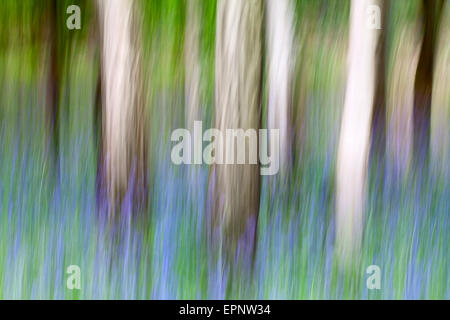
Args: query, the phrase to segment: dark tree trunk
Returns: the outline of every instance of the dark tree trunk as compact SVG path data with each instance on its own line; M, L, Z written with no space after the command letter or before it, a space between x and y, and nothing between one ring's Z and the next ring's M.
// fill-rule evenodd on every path
M376 58L375 91L373 111L371 127L371 157L376 166L382 166L385 160L386 148L386 73L387 63L386 59L387 41L388 16L389 14L389 0L380 3L381 7L382 23L377 47Z
M93 121L94 143L98 150L97 155L97 164L96 183L96 187L97 205L98 209L101 209L107 196L105 190L106 183L105 178L105 173L103 153L103 149L102 124L102 96L103 92L102 87L102 76L101 63L99 63L99 70L97 78L96 87L96 92L94 104Z
M443 2L439 0L422 0L423 10L423 18L424 32L422 46L417 69L414 90L413 128L413 147L414 161L416 165L421 166L427 163L430 140L431 101L432 97L433 74L434 58L434 53L436 38L443 6Z
M47 83L47 101L46 112L48 132L48 137L50 146L49 151L55 163L57 162L59 154L59 109L60 87L60 64L58 54L58 34L57 11L57 0L50 0L48 3L48 43L50 51L49 62L49 69Z

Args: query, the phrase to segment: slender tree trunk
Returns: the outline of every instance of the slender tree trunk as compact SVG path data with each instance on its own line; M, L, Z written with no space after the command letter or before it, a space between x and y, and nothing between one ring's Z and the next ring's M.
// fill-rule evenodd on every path
M439 0L422 0L423 10L423 20L424 32L422 46L417 69L414 90L413 128L413 144L414 164L420 167L427 163L430 140L431 98L432 100L433 73L436 37L442 11L443 1Z
M102 200L107 198L106 189L105 164L103 145L102 112L103 108L102 103L102 70L100 62L99 70L96 81L96 89L93 114L93 122L94 144L97 148L97 159L96 186L97 207L101 208L103 204L104 204Z
M376 166L381 166L384 164L386 152L386 79L386 71L387 65L386 56L387 44L388 14L389 0L382 1L379 1L381 12L381 26L377 48L376 55L376 77L375 81L376 85L371 128L371 153Z
M200 4L199 0L191 0L187 2L187 11L185 33L185 46L184 50L185 66L185 117L186 127L192 131L194 121L201 120L200 107L200 73L201 73L199 57L200 23Z
M98 212L101 212L105 203L104 199L107 199L106 188L105 163L103 156L104 155L103 148L103 130L102 126L103 110L103 93L104 91L102 83L103 72L102 71L102 59L103 47L102 42L103 24L101 10L96 10L95 14L96 22L91 27L90 40L95 48L95 56L99 66L98 69L96 78L94 80L96 84L95 93L95 97L92 117L93 125L93 133L94 145L97 149L97 161L96 184L96 202ZM98 5L96 9L100 9Z
M104 175L105 183L97 183L104 186L107 199L109 216L113 216L116 212L126 207L132 211L142 209L146 204L147 182L147 145L146 141L147 127L142 94L143 89L140 72L141 64L141 51L139 33L139 20L137 13L136 3L131 0L98 0L98 8L101 20L101 35L102 41L101 68L102 76L101 80L102 98L102 140L101 145L103 154L99 159L99 168L104 167Z
M215 86L215 127L224 132L228 129L259 129L261 109L262 42L262 27L263 5L261 0L242 1L238 0L218 0L217 7ZM212 214L210 224L210 233L213 243L221 245L225 255L233 260L237 256L248 260L252 258L255 249L256 229L259 211L260 179L259 164L242 164L224 165L216 164L213 168L210 183L210 192L213 196Z
M376 50L378 33L376 29L367 28L367 6L379 4L374 0L353 0L351 4L349 49L348 56L348 67L347 84L344 109L342 118L337 162L336 247L339 257L344 264L351 262L360 246L362 236L363 216L367 170L367 164L370 142L370 129L375 87Z
M57 7L57 0L50 0L48 3L48 43L50 51L49 62L49 70L47 84L47 108L46 112L49 142L49 151L54 162L56 165L59 154L59 113L60 83L60 66L58 52L58 40Z
M293 7L290 0L267 0L266 3L266 24L268 67L268 129L280 129L280 167L283 174L290 165L291 143L291 124L289 120L292 117L291 106L292 101L291 94L292 83L291 72L293 66L292 61L293 33Z

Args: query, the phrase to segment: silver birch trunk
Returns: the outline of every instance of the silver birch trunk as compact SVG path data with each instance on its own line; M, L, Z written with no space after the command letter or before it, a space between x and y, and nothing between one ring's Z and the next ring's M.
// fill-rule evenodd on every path
M141 49L140 44L137 12L134 0L97 0L100 20L101 43L102 98L102 133L103 163L98 164L104 166L105 187L109 205L109 214L113 216L122 204L126 194L133 208L145 202L146 182L146 120L142 95L142 83L140 74L141 62Z
M186 9L185 44L184 52L185 66L185 116L186 128L192 131L193 127L194 121L202 119L200 112L200 77L201 73L199 52L200 32L200 4L199 0L189 0L186 4L187 8Z
M291 71L293 67L292 59L293 37L293 14L294 10L290 0L266 0L266 15L267 19L266 24L267 53L268 63L268 92L267 121L269 129L280 129L280 166L282 174L289 166L288 160L291 149L291 142L290 135L291 125L289 120L292 115L290 110L291 104Z
M336 223L336 248L341 261L345 264L353 259L360 246L362 236L364 207L368 158L370 142L371 120L374 99L375 81L376 50L378 38L378 30L367 28L367 8L371 5L378 5L376 0L354 0L351 2L350 29L347 83L338 150L337 168Z
M261 99L262 57L262 27L263 5L261 0L219 0L217 4L217 10L215 80L215 127L225 133L227 129L234 129L241 128L245 130L250 128L258 130L260 125ZM227 256L249 258L254 254L257 221L259 210L260 178L259 164L216 164L213 168L210 183L213 199L210 232L215 243L220 243Z

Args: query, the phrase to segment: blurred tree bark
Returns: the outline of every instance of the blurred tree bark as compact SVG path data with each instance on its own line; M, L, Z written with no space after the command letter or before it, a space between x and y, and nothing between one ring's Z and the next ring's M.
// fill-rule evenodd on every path
M101 51L98 55L99 67L98 73L96 81L96 86L94 106L93 113L93 124L94 144L97 148L97 158L96 187L97 207L100 208L102 204L102 200L107 198L106 189L105 166L104 152L103 147L103 130L102 125L103 111L102 96L103 91L102 78L102 74ZM101 43L101 37L98 31L95 35L99 43Z
M57 163L59 155L59 125L60 97L61 65L59 60L58 49L58 0L49 0L47 3L48 14L47 18L48 34L49 60L49 68L47 82L47 99L46 114L47 122L49 151L55 165Z
M262 60L262 32L263 4L261 0L219 0L217 4L217 10L215 80L215 127L224 132L228 129L260 129L261 104ZM215 164L210 175L210 193L212 197L212 212L210 216L210 235L213 245L221 247L228 261L237 259L248 262L252 261L255 245L260 196L260 179L259 164Z
M184 57L185 61L185 116L186 128L192 131L194 121L201 120L200 109L200 76L201 72L200 65L199 49L200 41L200 4L199 0L191 0L186 2L186 16L185 39Z
M383 166L385 161L386 149L386 87L387 63L386 59L387 53L387 33L388 27L389 5L390 0L378 1L381 11L381 28L379 32L379 38L376 53L376 73L375 78L376 87L375 91L373 111L371 127L371 152L374 162L374 164L378 166Z
M443 5L443 0L422 0L423 18L423 25L424 31L421 51L417 68L414 89L413 127L413 146L414 164L420 167L427 163L430 141L430 130L431 106L433 79L433 71L437 33L439 28Z
M268 93L267 120L269 129L280 129L280 165L282 176L291 165L290 157L292 149L291 143L292 139L291 134L292 126L290 122L292 118L292 112L291 108L292 100L291 92L292 88L292 78L291 71L294 65L292 61L293 33L294 33L293 16L294 9L290 0L266 0L266 30L267 46L268 68Z
M449 42L450 36L450 2L446 1L442 10L440 21L439 32L437 39L435 50L436 54L435 58L433 80L434 85L433 90L433 95L431 121L430 145L431 153L431 168L440 181L450 181L450 168L449 164L450 156L450 128L449 124L450 114L450 92L449 88L450 78L450 62L449 64L450 50Z
M97 0L101 28L101 79L99 83L102 99L102 115L101 153L98 165L101 169L103 182L97 183L99 187L103 188L107 197L108 214L111 218L117 211L124 210L136 211L146 207L147 189L147 119L145 113L143 97L143 85L141 75L141 64L140 21L135 3L131 0Z
M376 64L376 52L378 37L378 30L369 28L367 23L369 6L379 6L379 2L375 0L353 0L351 4L347 83L338 150L337 168L336 213L336 250L342 266L352 265L357 257L362 237L363 215L365 196L368 157L370 145L370 131L375 92Z

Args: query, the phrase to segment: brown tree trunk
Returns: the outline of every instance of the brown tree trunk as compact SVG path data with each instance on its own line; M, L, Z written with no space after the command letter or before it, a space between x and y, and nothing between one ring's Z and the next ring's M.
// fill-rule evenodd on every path
M443 4L442 0L422 0L423 12L423 21L424 31L421 51L417 68L414 90L413 127L413 147L414 163L419 167L427 163L430 140L430 129L431 109L432 89L433 83L434 51L438 27L439 27Z
M199 0L191 0L186 3L187 6L185 34L185 46L184 50L185 66L185 119L186 127L190 130L194 129L193 128L194 121L201 120L200 107L200 73L201 73L199 57L200 31L200 4Z
M260 129L261 102L262 48L262 27L263 5L261 0L244 1L238 0L219 0L217 6L215 81L215 127L225 133L226 129ZM260 185L260 169L258 164L215 164L210 179L210 192L213 198L210 226L210 235L214 245L222 249L228 260L243 259L250 261L254 254L259 207Z
M386 73L387 63L386 59L387 41L388 17L389 0L379 1L381 12L381 28L379 32L379 37L376 55L376 68L375 91L371 129L371 150L372 158L374 161L374 165L379 166L384 164L386 152L386 100Z
M97 148L97 161L96 184L96 189L97 205L100 209L104 203L101 202L107 197L105 192L106 188L105 165L103 146L102 125L102 96L103 92L102 85L102 75L101 62L100 64L98 74L96 82L96 91L94 104L93 121L94 144Z
M50 0L48 3L48 44L50 52L49 57L49 68L47 84L47 97L46 116L47 120L49 151L54 162L56 164L59 154L59 109L60 87L60 66L58 54L58 40L57 7L57 0Z

